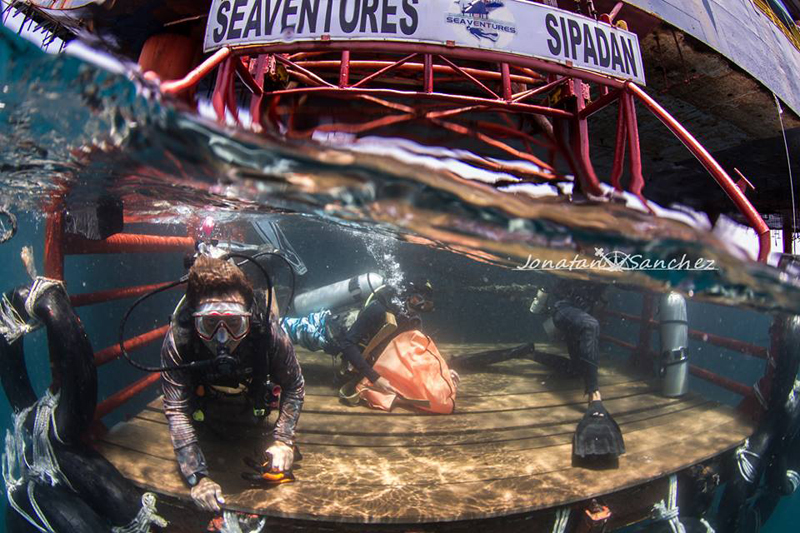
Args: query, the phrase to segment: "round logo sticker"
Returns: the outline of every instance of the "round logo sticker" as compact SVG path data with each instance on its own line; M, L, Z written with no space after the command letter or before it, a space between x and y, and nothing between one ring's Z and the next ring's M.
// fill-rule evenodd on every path
M503 0L454 0L451 8L446 17L446 22L453 26L460 42L471 43L480 47L502 48L507 46L512 40L516 34L515 19Z

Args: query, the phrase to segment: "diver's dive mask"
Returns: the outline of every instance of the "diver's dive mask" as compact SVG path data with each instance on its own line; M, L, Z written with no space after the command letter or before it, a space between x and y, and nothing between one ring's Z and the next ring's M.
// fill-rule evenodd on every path
M236 302L211 302L200 305L194 314L195 328L199 337L213 353L217 353L223 347L229 354L234 351L250 330L250 320L251 314L243 304Z
M415 311L422 312L430 312L434 310L434 304L433 300L427 298L423 295L415 294L411 294L407 299L407 304L409 308Z

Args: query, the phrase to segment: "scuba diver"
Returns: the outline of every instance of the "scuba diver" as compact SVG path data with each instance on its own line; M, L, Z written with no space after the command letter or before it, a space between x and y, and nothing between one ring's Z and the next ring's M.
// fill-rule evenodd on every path
M772 514L780 498L792 494L800 484L800 388L800 316L784 315L776 317L771 328L774 342L770 352L775 367L766 403L766 410L752 436L736 450L727 466L731 472L722 498L716 523L718 531L756 533Z
M162 349L164 408L174 449L181 473L191 487L191 497L201 509L218 512L224 500L221 487L210 478L207 464L199 445L192 421L203 421L203 409L198 409L214 386L235 387L246 385L256 419L265 421L272 382L280 388L280 414L272 432L272 443L264 450L261 465L248 464L262 474L289 472L295 459L294 434L304 399L304 380L291 343L278 324L276 313L270 313L271 294L254 290L242 271L235 265L223 259L200 255L189 270L186 294L173 315Z
M406 284L399 291L387 285L377 287L369 296L363 308L352 321L352 314L334 314L329 310L312 313L305 317L284 319L283 326L294 343L312 351L322 350L332 355L342 354L342 365L338 375L340 382L345 382L340 391L340 399L355 406L363 396L358 386L380 393L396 396L402 401L410 400L395 387L388 375L382 375L374 366L392 342L405 333L420 330L422 323L420 314L432 311L434 307L432 286L428 280L417 280ZM447 369L445 380L452 385L451 397L455 392L459 379L457 372ZM416 406L424 408L431 406L421 401Z
M599 321L590 313L601 299L606 286L595 282L569 280L560 280L549 290L540 288L530 308L531 313L549 316L543 326L551 337L558 331L566 340L570 360L536 350L533 342L510 349L501 349L463 355L453 358L451 364L457 368L474 370L493 364L517 358L524 358L533 360L567 374L583 376L586 394L589 398L587 411L577 427L573 439L573 455L580 459L602 459L615 458L626 452L620 428L603 405L598 383Z
M97 374L92 347L78 316L74 312L62 282L35 276L30 260L29 270L34 278L33 283L2 295L0 316L0 380L14 413L13 431L7 431L3 470L9 504L6 516L6 531L14 532L147 533L152 525L165 528L168 523L156 514L155 497L151 492L143 494L110 463L82 440L94 421L97 391ZM41 325L46 328L53 376L52 384L41 398L37 398L29 378L24 357L23 336Z
M579 423L573 438L573 455L582 459L590 458L617 457L625 452L624 442L620 428L603 405L598 383L598 365L600 328L598 320L590 314L595 306L601 301L606 285L594 282L571 280L560 280L545 299L552 322L566 339L571 366L571 373L583 375L585 391L589 398L588 408L583 418Z

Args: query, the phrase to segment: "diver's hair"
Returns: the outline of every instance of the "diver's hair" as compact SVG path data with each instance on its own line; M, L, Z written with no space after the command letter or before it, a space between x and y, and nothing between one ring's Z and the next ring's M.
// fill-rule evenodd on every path
M253 290L252 286L242 271L235 265L225 260L201 255L195 261L189 272L186 295L189 305L195 308L202 297L227 294L234 292L240 293L244 297L246 306L251 306L253 299Z

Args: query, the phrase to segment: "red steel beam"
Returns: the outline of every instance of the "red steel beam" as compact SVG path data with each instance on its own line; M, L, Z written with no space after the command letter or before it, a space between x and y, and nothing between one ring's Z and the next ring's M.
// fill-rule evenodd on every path
M626 147L627 140L627 136L625 116L625 107L622 100L618 98L618 111L615 150L610 181L613 187L618 191L622 191L621 178L623 174L623 170Z
M511 83L510 68L508 63L504 62L501 65L502 84L503 92L503 97L507 102L511 102L513 97Z
M149 388L160 380L160 373L153 373L135 382L131 385L119 391L98 404L95 413L95 420L99 420L108 414L127 402L131 399Z
M633 98L629 93L624 93L621 98L622 105L625 111L626 127L630 149L630 181L628 187L629 191L642 201L643 204L654 214L642 194L642 190L645 184L642 172L642 165L639 139L638 126Z
M194 250L195 240L189 237L161 236L138 234L130 234L120 233L100 241L94 241L71 235L66 236L64 240L65 253L69 255L92 254L130 253L161 252L182 252Z
M314 80L322 85L329 87L335 87L334 85L328 82L314 73L295 63L284 57L279 54L275 54L275 59L288 67L292 67L306 76Z
M387 73L401 66L412 59L418 55L417 53L413 53L401 59L363 78L350 88L356 88L367 83L372 80L377 78L382 75Z
M423 88L424 92L429 94L434 92L434 81L433 60L433 56L430 54L425 54L423 59L424 63L424 81Z
M599 339L619 346L632 351L634 351L638 348L632 344L615 338L607 335L600 335Z
M166 325L148 332L126 340L124 342L126 351L131 351L143 347L164 337L168 331L169 325ZM100 351L95 354L95 366L101 366L120 357L122 353L118 344L114 344Z
M351 66L350 55L350 50L344 50L341 54L341 58L339 68L339 87L343 88L349 86L349 78Z
M601 110L618 99L621 93L621 90L614 90L606 93L599 98L589 103L579 112L578 116L580 119L584 119L588 118L595 113Z
M59 203L50 210L47 215L45 231L44 272L46 277L60 280L64 280L64 236L63 221L64 215Z
M504 101L470 96L436 93L429 94L422 92L391 89L372 89L358 88L354 85L346 89L323 87L312 87L278 90L266 94L270 96L298 95L309 94L318 94L326 96L359 95L365 95L404 98L413 98L443 101L469 105L484 105L488 108L501 109L548 116L558 118L565 118L570 119L574 117L573 113L556 108L522 103L509 103Z
M752 393L752 387L748 386L693 365L689 365L689 372L697 377L727 390L746 397Z
M763 359L767 359L768 355L768 350L760 346L742 341L721 336L692 329L689 329L689 337L737 352ZM606 310L605 314L628 320L640 322L642 317L622 312L613 310ZM651 327L658 327L658 322L654 320L649 321Z
M242 62L239 58L236 58L235 63L235 68L237 73L244 84L253 94L259 96L263 94L262 86L258 83L249 70Z
M746 397L752 393L752 387L748 386L693 365L689 365L689 370L692 375L712 383L722 388ZM601 335L600 340L612 343L633 351L638 348L634 345L606 335Z
M170 284L171 282L162 283L121 288L82 294L72 295L70 299L72 306L77 307L140 296L147 293Z
M495 99L499 99L498 95L465 69L463 69L452 62L444 56L439 55L438 57L446 63L451 68L457 73L469 80L474 84L486 92Z
M765 262L769 254L770 248L770 235L768 227L757 211L731 178L721 166L701 144L673 117L644 91L632 82L628 81L625 84L625 89L635 96L669 129L680 139L687 148L710 173L745 217L750 225L756 232L759 238L759 246L758 261Z
M512 102L517 103L534 96L546 93L562 85L568 81L568 78L560 78L541 86L512 95Z
M445 61L448 65L433 65L434 74L443 76L460 74L459 70L479 80L501 80L501 72L483 70L478 68L464 67L452 68L452 62L444 56L437 56ZM366 60L351 60L347 63L350 71L365 70L373 71L394 64L394 61ZM312 61L295 61L295 63L308 69L325 70L341 70L343 60L314 60ZM396 71L412 74L424 72L424 63L408 62L395 68ZM537 85L541 84L541 77L534 77L517 74L511 74L511 82ZM342 54L349 53L346 49Z
M451 47L443 45L381 41L317 41L311 42L280 43L236 48L236 52L242 54L267 53L295 53L305 51L339 51L343 50L358 51L365 51L373 53L385 52L405 54L414 53L428 53L442 55L452 58L497 63L506 63L518 67L527 67L532 69L557 75L577 78L613 88L622 88L625 82L617 79L540 59L490 50L483 50Z
M220 49L180 80L165 81L160 84L160 88L163 93L176 95L193 87L223 61L231 55L231 48L225 47Z
M642 311L641 316L638 345L635 354L636 361L641 365L645 363L652 352L651 347L651 338L653 323L652 319L654 307L654 298L652 294L647 293L643 295Z

